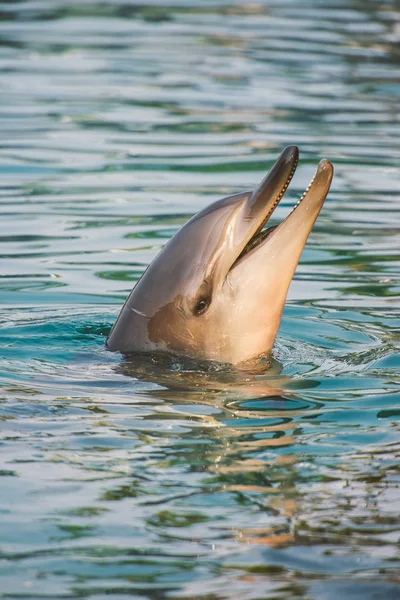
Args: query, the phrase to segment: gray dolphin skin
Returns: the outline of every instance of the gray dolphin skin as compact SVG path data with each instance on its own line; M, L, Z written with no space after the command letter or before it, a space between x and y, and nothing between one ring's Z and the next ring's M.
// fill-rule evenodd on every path
M334 169L328 160L322 160L307 190L289 215L277 226L264 229L269 218L281 199L292 178L298 163L298 147L290 146L284 150L268 174L255 191L236 194L215 202L198 213L179 229L151 263L127 299L107 339L107 348L128 354L139 352L164 352L237 365L264 354L272 348L278 329L288 289L305 244L329 190Z

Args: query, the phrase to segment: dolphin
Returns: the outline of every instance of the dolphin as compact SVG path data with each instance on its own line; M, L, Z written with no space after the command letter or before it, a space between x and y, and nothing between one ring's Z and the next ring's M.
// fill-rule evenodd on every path
M295 145L285 149L267 175L255 190L236 194L215 202L199 212L180 228L151 263L128 297L109 335L106 343L109 349L127 354L149 352L158 352L182 355L197 359L240 365L264 355L272 348L279 326L288 289L305 244L329 190L333 174L332 164L326 159L321 161L308 188L291 212L279 225L265 229L268 220L282 198L292 178L298 163L299 151Z

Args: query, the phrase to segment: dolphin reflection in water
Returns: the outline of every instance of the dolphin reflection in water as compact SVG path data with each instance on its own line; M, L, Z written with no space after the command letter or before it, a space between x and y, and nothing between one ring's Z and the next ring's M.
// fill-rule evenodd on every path
M198 213L182 226L154 259L128 297L107 339L107 348L125 353L166 353L240 366L261 357L272 348L278 329L288 289L303 249L328 192L334 169L328 160L322 160L307 190L289 215L277 226L265 228L270 217L282 198L292 178L298 163L298 147L290 146L284 150L266 177L254 191L236 194L215 202Z
M252 365L249 361L244 368L168 354L147 352L126 356L114 366L117 373L135 379L134 396L127 395L129 406L137 405L144 414L136 425L142 433L144 446L151 455L148 463L144 460L144 477L141 483L135 484L140 467L136 467L132 485L142 486L146 494L146 503L152 503L151 490L146 469L159 469L160 478L153 503L159 505L168 498L168 510L181 512L187 497L189 506L199 498L215 493L217 506L221 501L221 494L230 496L228 507L237 503L238 513L233 508L214 529L229 543L259 544L279 548L296 543L296 525L300 516L307 515L314 498L312 490L308 497L304 490L304 479L301 466L305 457L299 454L299 439L310 410L315 414L317 406L305 391L318 385L318 381L294 379L282 372L283 365L267 354ZM190 485L185 485L186 479L177 478L176 467L182 475L190 472ZM172 467L173 474L166 485L164 467L168 470ZM119 496L125 492L117 482L115 494ZM204 509L203 500L199 501L198 510Z

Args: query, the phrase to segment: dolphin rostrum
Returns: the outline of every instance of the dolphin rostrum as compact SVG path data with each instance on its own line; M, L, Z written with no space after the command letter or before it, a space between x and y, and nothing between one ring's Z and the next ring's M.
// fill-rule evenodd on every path
M290 146L284 150L268 174L255 191L236 194L215 202L198 213L179 229L151 263L127 299L107 339L107 348L125 353L148 352L166 352L237 365L266 353L273 346L289 286L307 239L328 192L334 169L328 160L322 160L307 190L289 215L277 226L264 229L269 218L281 199L292 178L298 163L298 147Z

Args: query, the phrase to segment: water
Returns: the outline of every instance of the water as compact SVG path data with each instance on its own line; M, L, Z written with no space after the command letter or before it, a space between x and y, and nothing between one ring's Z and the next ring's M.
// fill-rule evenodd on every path
M5 599L268 599L394 599L400 597L400 511L398 342L399 310L400 6L396 0L311 0L219 1L154 0L136 4L131 0L12 1L0 3L0 191L1 195L0 346L1 393L0 408L0 598ZM292 285L270 369L261 377L202 369L173 360L159 366L150 359L138 368L104 349L104 340L129 290L162 245L188 217L213 200L257 185L284 146L289 143L299 145L302 159L292 186L275 216L280 221L307 185L319 158L330 157L337 169L332 190L310 239Z

